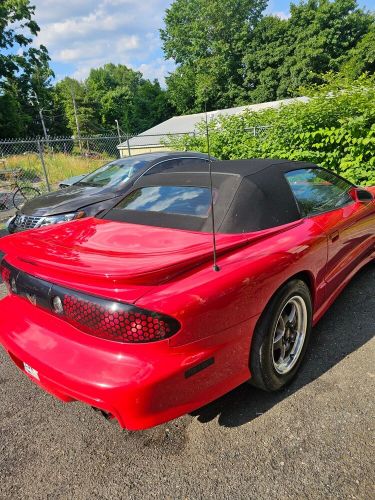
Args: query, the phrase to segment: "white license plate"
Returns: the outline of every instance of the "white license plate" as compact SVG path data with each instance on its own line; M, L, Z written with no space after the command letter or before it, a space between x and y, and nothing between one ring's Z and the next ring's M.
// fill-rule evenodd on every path
M27 373L31 376L40 381L38 372L30 366L28 364L24 363L24 368L26 372Z

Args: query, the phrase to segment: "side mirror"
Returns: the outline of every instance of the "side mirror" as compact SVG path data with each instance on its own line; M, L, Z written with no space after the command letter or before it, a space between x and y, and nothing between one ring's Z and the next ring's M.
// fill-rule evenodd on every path
M373 201L374 199L372 193L366 190L361 188L356 187L351 190L351 196L353 197L354 201L361 203L369 203Z

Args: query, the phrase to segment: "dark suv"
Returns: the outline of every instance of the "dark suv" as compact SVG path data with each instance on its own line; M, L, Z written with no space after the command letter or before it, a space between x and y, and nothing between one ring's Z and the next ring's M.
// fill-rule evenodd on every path
M8 223L8 231L12 233L77 219L88 216L95 216L100 212L115 205L132 186L135 181L151 169L158 167L163 169L176 164L188 166L192 162L208 161L208 156L202 153L190 152L154 152L115 160L99 168L93 172L85 176L76 183L69 187L37 197L25 203L24 205Z

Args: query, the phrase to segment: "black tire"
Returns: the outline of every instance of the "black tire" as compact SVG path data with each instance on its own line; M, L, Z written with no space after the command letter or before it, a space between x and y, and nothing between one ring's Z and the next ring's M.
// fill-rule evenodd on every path
M15 192L13 196L12 202L15 208L20 210L25 203L26 202L40 195L40 193L38 189L32 187L26 186L24 187L18 188Z
M267 391L275 391L280 389L291 381L295 376L300 367L307 348L311 332L312 320L312 304L311 295L308 286L301 280L296 279L287 283L278 290L273 297L262 314L255 329L252 341L250 356L250 369L252 376L250 383L255 386ZM275 367L275 355L274 336L280 320L285 310L295 298L300 302L303 309L303 313L306 317L306 331L304 339L301 343L300 351L295 360L291 356L291 364L294 363L286 373L278 373ZM305 305L303 307L302 300Z

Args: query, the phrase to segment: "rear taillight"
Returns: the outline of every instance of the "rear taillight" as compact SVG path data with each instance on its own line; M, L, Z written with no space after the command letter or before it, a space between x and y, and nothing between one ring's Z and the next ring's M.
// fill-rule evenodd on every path
M53 284L18 270L4 261L0 262L0 268L1 276L7 287L9 293L25 298L32 304L52 312L61 318L82 331L93 336L122 343L142 343L158 341L166 339L178 332L181 324L175 319L169 316L140 308L132 305L83 293Z
M180 323L172 317L143 309L130 305L68 290L53 286L52 306L55 313L68 322L79 329L91 335L104 339L125 343L139 343L152 342L167 339L176 333L180 328Z
M3 265L1 261L0 262L0 274L1 278L5 285L8 293L9 295L11 292L11 287L10 282L11 272L8 268Z

